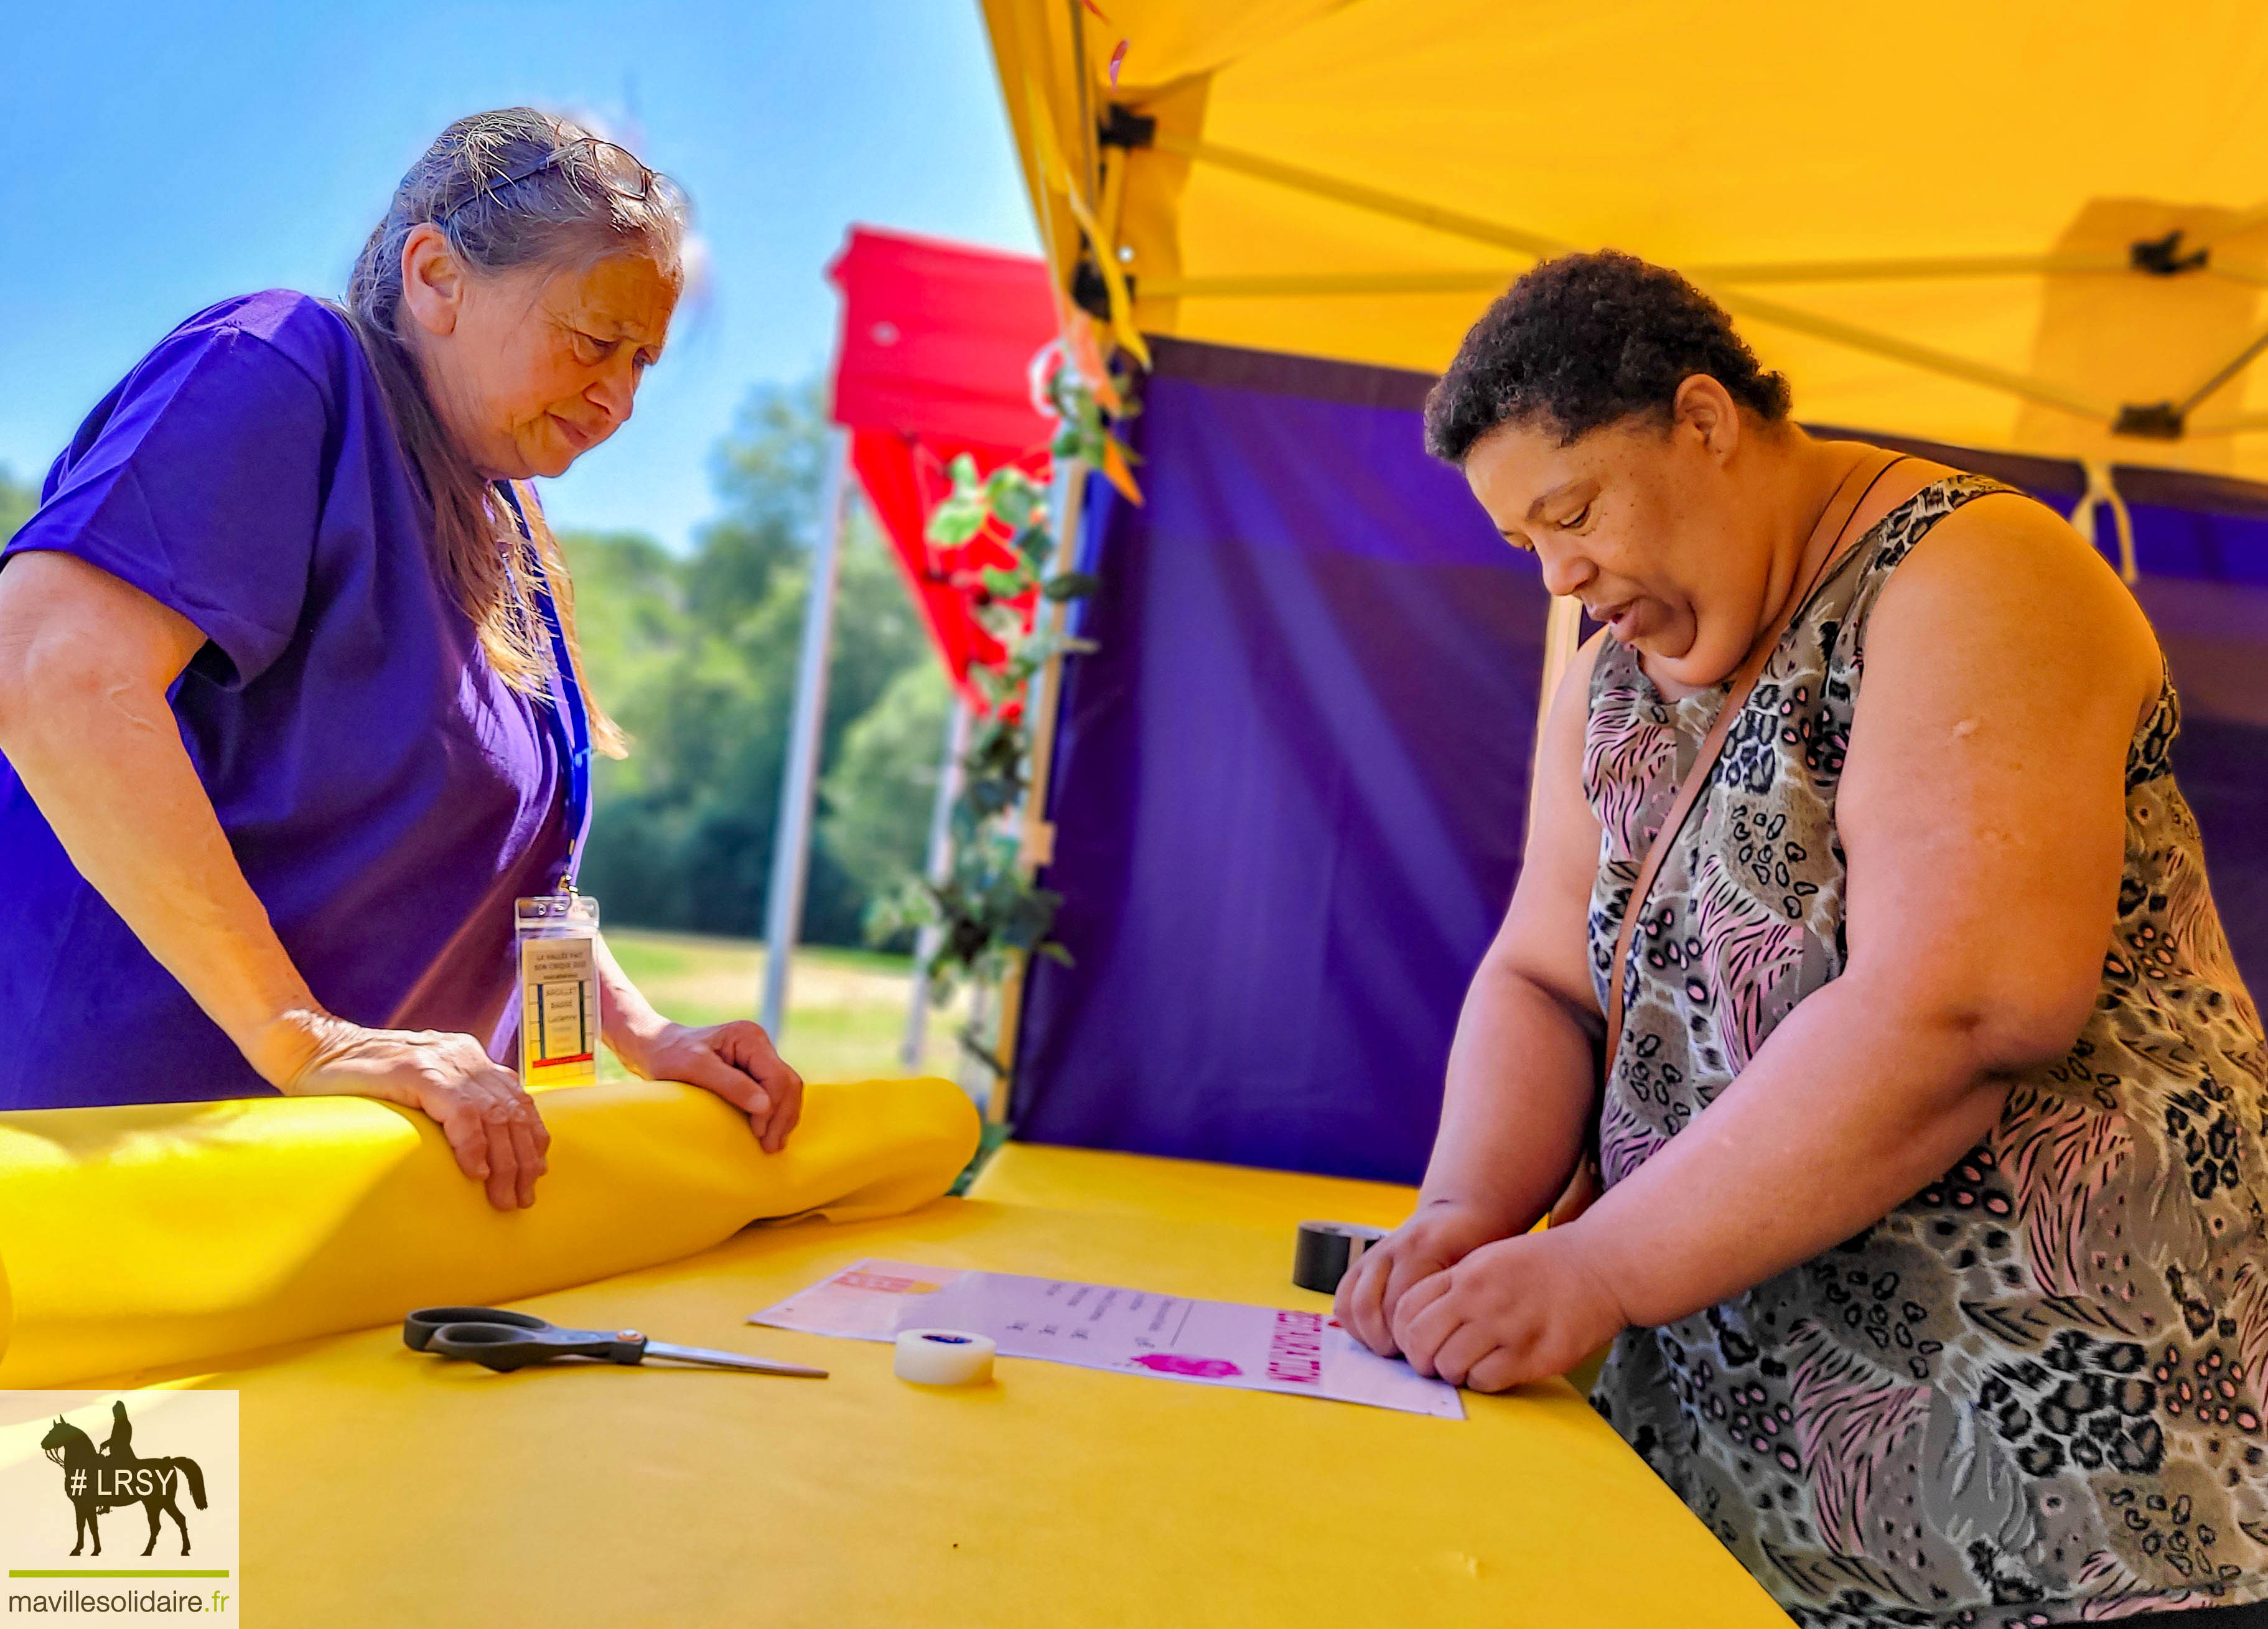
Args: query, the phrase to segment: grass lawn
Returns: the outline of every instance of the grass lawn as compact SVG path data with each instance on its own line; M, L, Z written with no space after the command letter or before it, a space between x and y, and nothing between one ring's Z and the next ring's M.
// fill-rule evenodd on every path
M777 1038L784 1058L808 1080L850 1080L921 1073L958 1078L957 1015L952 1010L931 1013L923 1065L909 1072L899 1059L913 983L910 958L828 947L799 947L792 965L785 1033ZM663 1015L688 1024L709 1024L755 1015L765 961L765 947L758 941L610 927L605 938L624 970ZM624 1072L610 1054L602 1054L601 1079L622 1078Z

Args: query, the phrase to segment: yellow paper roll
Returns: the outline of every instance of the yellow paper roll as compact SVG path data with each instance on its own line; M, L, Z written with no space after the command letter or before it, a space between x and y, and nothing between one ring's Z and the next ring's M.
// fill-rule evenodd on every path
M438 1128L423 1115L357 1097L270 1099L0 1114L0 1254L9 1317L0 1387L25 1388L123 1375L389 1321L422 1304L500 1302L667 1261L712 1246L753 1220L816 1214L843 1220L908 1211L943 1193L976 1150L979 1122L967 1097L948 1081L926 1079L809 1087L802 1121L782 1154L764 1154L742 1115L708 1092L669 1083L611 1083L539 1095L553 1142L533 1208L499 1213L459 1169Z

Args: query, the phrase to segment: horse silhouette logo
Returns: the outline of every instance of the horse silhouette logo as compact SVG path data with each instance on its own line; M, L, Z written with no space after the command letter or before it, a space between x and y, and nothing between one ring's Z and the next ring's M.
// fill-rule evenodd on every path
M180 1532L180 1555L191 1553L186 1521L175 1500L175 1490L185 1481L197 1508L207 1507L202 1474L195 1460L184 1457L139 1459L132 1452L133 1429L122 1401L114 1403L112 1431L99 1450L86 1433L57 1416L40 1446L64 1473L64 1490L75 1510L75 1544L70 1555L78 1557L90 1537L93 1540L92 1555L101 1555L99 1515L109 1509L137 1502L144 1505L149 1521L149 1540L142 1554L151 1556L159 1536L162 1515L170 1514Z

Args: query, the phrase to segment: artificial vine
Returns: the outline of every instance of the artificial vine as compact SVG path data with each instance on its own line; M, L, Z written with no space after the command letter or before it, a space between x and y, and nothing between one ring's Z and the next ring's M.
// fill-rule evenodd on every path
M884 933L926 925L939 929L939 945L927 969L932 1003L946 1005L965 984L997 993L1017 956L1042 956L1069 965L1071 955L1051 933L1063 896L1037 884L1021 864L1033 742L1027 706L1031 683L1053 659L1094 646L1063 632L1038 612L1043 604L1068 605L1094 593L1098 579L1060 563L1062 543L1044 486L1020 467L1006 464L980 477L973 460L963 454L948 466L951 490L932 514L925 536L951 560L987 538L1003 545L1010 563L981 567L970 585L976 621L1002 646L999 659L968 668L982 706L961 763L961 788L952 810L953 865L942 884L925 879L882 910L875 925ZM1115 379L1098 394L1071 365L1060 365L1045 380L1045 398L1058 424L1049 448L1055 461L1076 460L1131 492L1127 454L1112 429L1131 413ZM1006 1073L998 1057L998 1003L984 999L959 1033L962 1046L1005 1080Z

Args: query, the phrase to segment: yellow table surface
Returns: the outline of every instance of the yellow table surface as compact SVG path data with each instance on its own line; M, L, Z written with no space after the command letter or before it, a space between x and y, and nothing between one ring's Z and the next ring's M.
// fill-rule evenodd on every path
M1291 1286L1280 1228L982 1200L943 1200L891 1220L755 1228L692 1258L516 1303L564 1323L637 1326L661 1338L759 1352L831 1368L824 1382L695 1370L576 1366L501 1375L409 1353L391 1328L296 1343L174 1382L240 1389L244 1466L242 1588L251 1625L1785 1625L1768 1597L1571 1389L1556 1382L1503 1397L1469 1397L1464 1422L1005 1359L989 1388L933 1391L895 1381L888 1346L747 1327L745 1316L862 1255L1111 1282L1291 1307L1324 1304Z
M1398 1226L1416 1208L1417 1189L1400 1185L1085 1149L1011 1142L999 1149L981 1170L970 1190L970 1198L1063 1209L1223 1222L1276 1228L1284 1233L1287 1264L1300 1220L1324 1220L1388 1227Z

